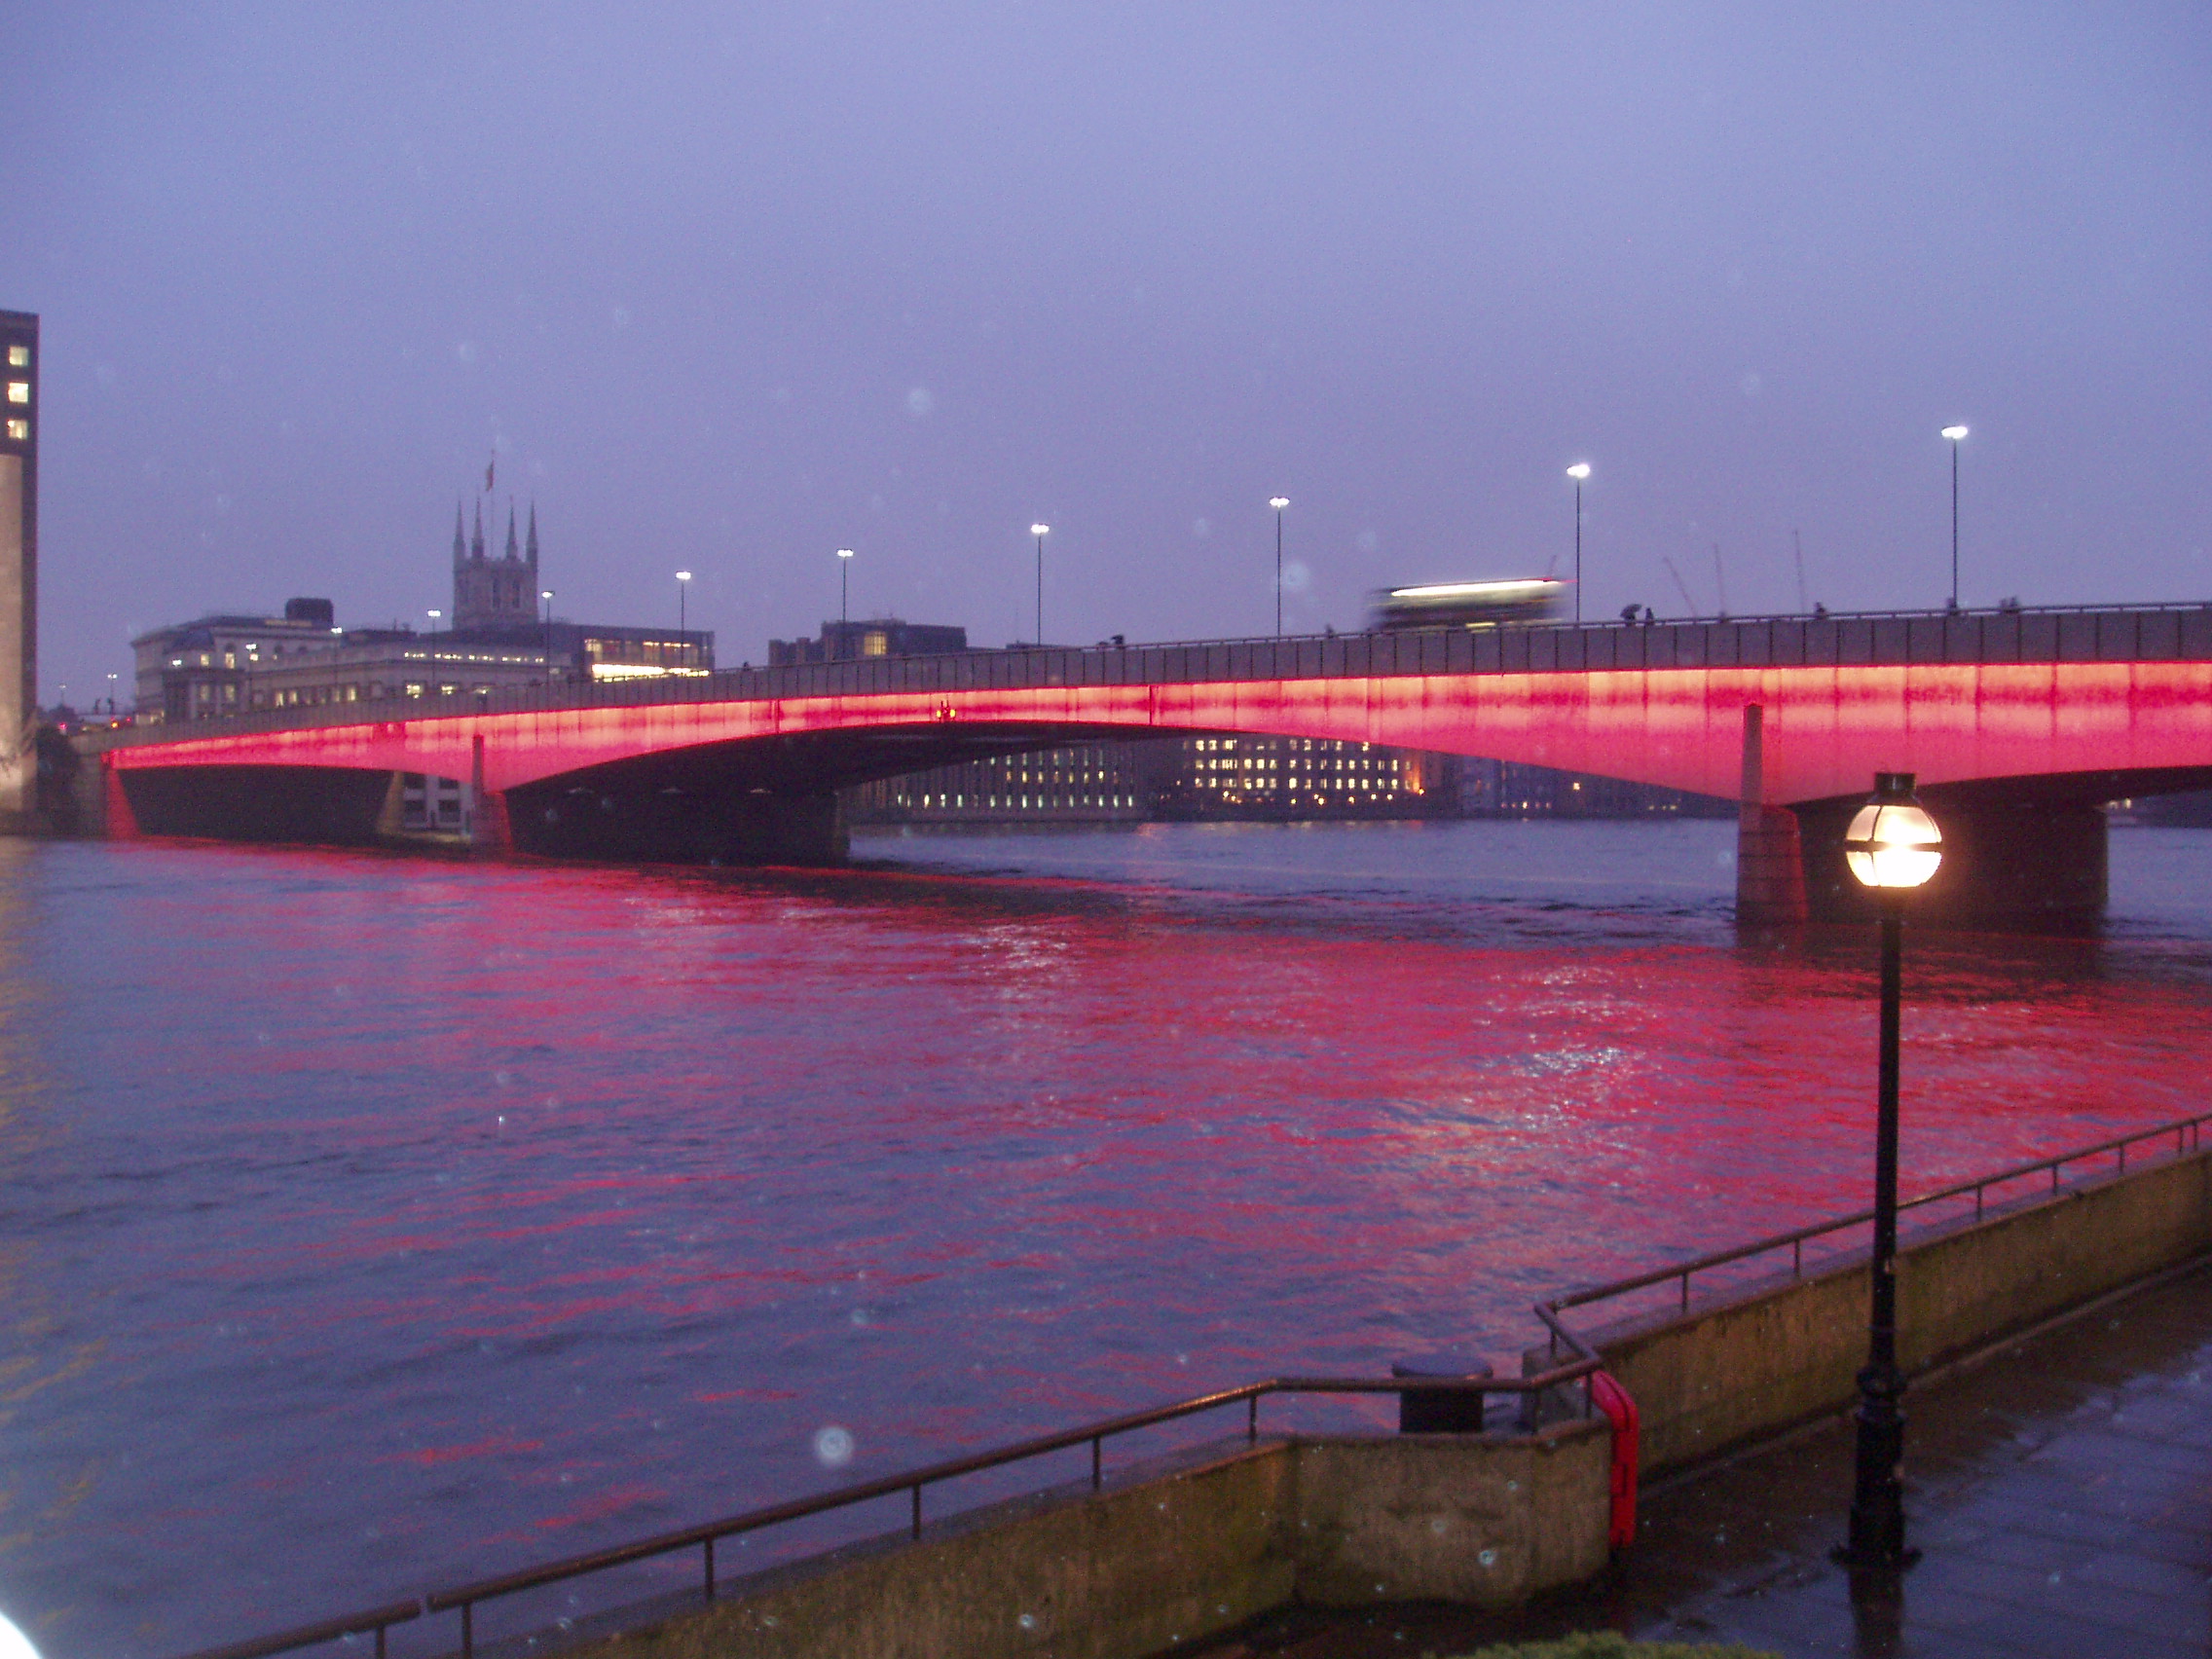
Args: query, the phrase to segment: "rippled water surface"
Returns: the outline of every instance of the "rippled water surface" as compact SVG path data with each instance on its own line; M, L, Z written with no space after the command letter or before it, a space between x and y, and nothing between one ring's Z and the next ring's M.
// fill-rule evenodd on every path
M51 1657L169 1655L1265 1372L1362 1370L1438 1347L1506 1356L1531 1338L1534 1296L1858 1205L1868 1178L1873 1043L1871 941L1854 931L1740 940L1728 917L1732 824L1164 827L1107 833L864 838L862 869L811 876L461 865L350 854L162 845L0 845L0 1604ZM1909 943L1904 1161L1911 1189L2198 1109L2212 970L2212 834L2141 829L2114 834L2114 921L2100 940L1922 935Z

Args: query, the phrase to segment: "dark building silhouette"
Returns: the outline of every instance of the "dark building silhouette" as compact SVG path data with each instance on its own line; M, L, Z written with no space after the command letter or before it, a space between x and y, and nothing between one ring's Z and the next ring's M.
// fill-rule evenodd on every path
M530 508L527 552L518 551L514 511L511 502L504 554L498 560L487 560L480 501L471 537L464 549L461 506L457 503L453 552L453 631L528 629L539 620L538 540L534 502Z
M968 650L965 627L910 623L893 617L864 621L824 621L819 638L769 642L769 666L855 660L871 657L944 654Z

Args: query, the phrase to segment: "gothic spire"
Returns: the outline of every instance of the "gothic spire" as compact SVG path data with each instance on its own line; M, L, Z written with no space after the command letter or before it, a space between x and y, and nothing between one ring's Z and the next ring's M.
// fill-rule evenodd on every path
M527 562L534 574L538 569L539 554L537 531L535 520L535 500L530 507L527 545Z
M465 547L463 534L461 505L457 498L456 522L453 550L454 562L457 566L463 562L465 555Z
M519 559L514 504L510 498L509 524L507 529L504 555L505 560L513 562Z
M470 546L470 556L474 562L483 562L485 547L482 525L481 500L476 505L474 521L474 529Z

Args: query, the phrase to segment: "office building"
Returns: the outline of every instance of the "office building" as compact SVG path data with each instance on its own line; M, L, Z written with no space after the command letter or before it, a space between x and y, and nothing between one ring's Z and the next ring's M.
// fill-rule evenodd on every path
M34 313L0 311L0 831L21 831L36 804L37 615L37 453L41 419L39 319Z
M464 538L458 508L453 552L453 628L423 633L406 626L350 628L339 626L329 599L294 598L279 617L217 614L153 631L133 641L138 720L205 719L254 710L333 704L430 702L543 683L705 675L715 667L712 632L576 623L539 615L539 546L534 507L524 547L511 509L504 554L488 558L479 507L473 537Z

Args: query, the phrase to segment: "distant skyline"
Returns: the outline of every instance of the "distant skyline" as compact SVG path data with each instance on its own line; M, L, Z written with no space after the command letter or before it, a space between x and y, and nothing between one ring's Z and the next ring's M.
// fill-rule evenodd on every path
M689 616L732 665L839 614L839 547L851 547L851 613L963 624L980 644L1033 633L1034 522L1046 522L1044 632L1064 643L1268 633L1274 624L1274 510L1285 496L1286 628L1357 627L1369 589L1402 581L1571 569L1575 461L1584 461L1584 616L1684 609L1669 563L1701 609L1745 612L1797 608L1796 532L1810 598L1836 609L1940 605L1950 586L1950 446L1940 428L1962 423L1962 597L1967 604L2212 599L2212 22L2201 6L1065 6L979 3L899 7L670 4L636 13L564 5L22 9L4 27L16 97L0 161L0 305L43 314L41 694L103 695L133 632L216 609L276 612L290 595L329 596L343 623L415 622L448 606L453 507L472 508L496 453L487 537L534 501L559 615L674 627L685 569Z

